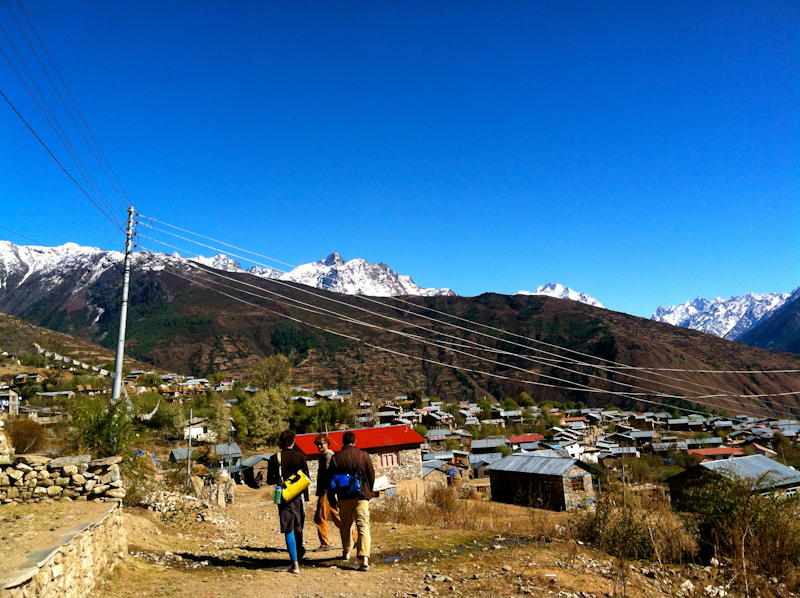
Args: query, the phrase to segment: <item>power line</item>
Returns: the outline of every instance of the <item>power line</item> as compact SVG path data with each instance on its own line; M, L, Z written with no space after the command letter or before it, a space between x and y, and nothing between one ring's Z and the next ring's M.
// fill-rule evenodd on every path
M53 159L76 186L92 203L115 227L124 232L121 226L110 217L79 184L66 169L56 157L44 142L36 133L0 88L0 94L5 100L20 119Z
M303 288L297 288L281 280L272 279L274 283L284 285L313 296L319 298L346 306L346 307L366 312L373 315L391 320L395 322L407 325L411 325L421 329L455 339L462 340L438 331L432 331L419 325L409 324L382 314L369 310L322 295ZM703 388L720 391L722 395L708 395L726 402L736 402L736 407L741 408L740 404L732 399L724 398L735 396L739 398L745 398L752 399L754 395L733 395L722 390L692 382L678 379L678 381ZM638 386L616 381L610 380L582 372L580 372L559 366L548 362L546 365L581 375L597 378L609 383L636 388L643 388ZM487 350L496 354L499 352L495 349L472 341L464 340L483 350ZM538 363L542 364L542 361L529 356L525 356L511 353L505 353L521 358ZM177 250L187 253L186 250L155 239L144 237ZM236 280L237 284L241 284L246 286L250 286L271 294L280 295L272 291L265 290L245 282ZM588 367L604 369L604 367L571 360L578 364ZM646 379L629 374L623 374L628 377L641 380L652 383L657 381ZM688 389L668 384L666 386L687 392L697 392L688 390ZM211 274L224 277L230 280L235 280L214 271L210 271ZM765 405L761 405L763 409L770 411L779 412ZM648 390L648 394L664 394L648 389L644 390ZM471 332L474 331L456 326L454 327ZM376 302L385 307L392 307L380 302ZM525 347L537 351L542 351L533 347ZM297 300L292 298L287 298L298 303L302 303ZM370 298L364 297L360 298L370 300ZM507 367L511 367L507 364L501 364ZM693 397L679 397L688 399ZM669 397L671 395L663 395ZM210 247L216 250L217 248ZM677 398L677 395L672 398ZM490 338L497 338L492 336Z
M282 301L278 301L274 299L269 299L274 302L292 308L292 307L320 315L328 315L342 320L348 323L359 325L392 333L426 344L432 345L440 348L451 349L453 347L446 347L418 336L393 330L358 320L330 310L326 310L310 305L293 298L288 297L259 287L254 287L259 290L294 302L301 305L292 305ZM644 393L621 392L601 389L595 389L587 385L578 383L579 387L568 388L562 385L549 385L541 383L535 383L531 381L524 381L527 383L549 386L563 390L571 390L588 392L605 393L628 398L632 400L642 401L662 405L663 403L645 400L641 396L659 396L665 399L672 398L679 399L692 400L698 404L702 404L708 407L718 407L718 405L707 404L699 400L694 400L696 397L685 397L678 395L670 395L649 389ZM499 362L461 351L454 351L479 360L484 361L537 376L566 382L561 378L549 376L540 372L534 372L508 364ZM204 273L220 277L245 286L255 286L232 278L220 272L202 269ZM231 289L263 299L268 299L262 295L219 283L212 283ZM719 400L736 402L736 409L742 410L741 403L725 397L730 395L723 396L714 396ZM782 413L781 411L774 410L767 406L761 406L768 411L772 411L777 414ZM606 381L612 384L620 384L624 386L634 386L628 384L611 381ZM521 379L505 376L503 379L522 381ZM212 287L207 287L229 296L230 295ZM164 264L173 269L178 270L170 264ZM487 375L497 376L488 372L481 372ZM486 349L492 352L497 352L490 348ZM322 309L326 313L321 313L319 309ZM749 399L749 394L745 396Z
M110 204L102 193L88 170L83 163L41 90L19 51L4 26L0 22L0 29L4 33L22 66L50 116L46 112L30 88L9 57L0 46L0 50L11 68L17 75L23 85L62 144L89 188L105 206L110 213L116 216L119 223L120 215ZM18 22L12 12L12 16L19 26ZM23 37L28 41L23 31ZM11 10L6 3L7 9Z
M111 178L96 154L69 110L62 99L65 108L72 118L73 122L81 133L84 140L101 168L120 198L127 207L131 206L131 201L101 148L82 113L77 105L60 73L47 49L19 0L16 1L28 24L47 57L48 60L88 133L114 179ZM48 78L61 99L61 96L52 80L48 74ZM9 11L13 13L5 0L3 0ZM47 75L47 72L42 64L42 68Z
M424 357L416 356L377 345L360 338L345 334L320 326L308 322L245 300L215 288L196 279L185 275L172 265L165 265L173 271L173 275L218 293L231 299L310 327L354 341L384 352L461 371L472 373L499 379L514 381L520 383L555 388L561 390L573 390L585 392L610 394L653 405L663 406L663 402L655 401L638 396L631 396L627 393L623 393L591 388L570 388L558 385L554 385L511 377L446 363ZM690 409L680 408L685 412L705 415L706 413ZM739 410L744 414L748 414L747 410ZM748 413L757 417L756 413Z

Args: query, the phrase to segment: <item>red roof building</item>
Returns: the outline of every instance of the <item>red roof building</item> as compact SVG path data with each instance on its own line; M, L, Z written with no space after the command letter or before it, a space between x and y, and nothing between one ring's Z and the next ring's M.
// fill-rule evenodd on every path
M396 425L383 427L355 429L351 430L328 432L327 435L330 440L330 449L337 453L342 447L342 436L347 431L353 432L356 438L356 447L368 453L378 453L386 451L395 451L413 449L418 449L426 440L408 425ZM296 446L307 456L317 455L319 452L313 441L317 433L297 435L296 440Z
M723 447L718 447L703 449L692 449L687 451L687 454L700 458L701 461L710 460L731 459L729 458L745 456L744 448L721 446Z
M508 441L512 444L517 444L533 442L541 441L546 440L544 436L540 434L524 434L526 435L509 436Z

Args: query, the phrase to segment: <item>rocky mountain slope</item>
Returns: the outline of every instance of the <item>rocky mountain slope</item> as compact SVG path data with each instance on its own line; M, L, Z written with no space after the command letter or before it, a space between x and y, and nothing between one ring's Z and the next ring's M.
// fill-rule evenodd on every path
M775 310L762 319L757 325L738 338L738 341L754 346L777 351L786 351L794 353L800 353L800 288L797 288L786 301L783 306Z

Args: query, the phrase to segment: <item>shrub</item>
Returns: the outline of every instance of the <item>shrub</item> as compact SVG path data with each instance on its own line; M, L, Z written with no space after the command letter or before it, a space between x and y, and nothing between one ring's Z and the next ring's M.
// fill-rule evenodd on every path
M28 419L14 418L5 420L5 432L16 454L22 454L35 453L43 449L46 443L46 431L44 427L37 423Z
M620 559L647 559L678 563L686 561L698 552L694 529L672 511L663 500L649 500L636 496L624 498L616 493L607 493L597 502L595 511L588 511L575 516L571 522L571 534L574 538L591 544Z
M730 476L718 476L704 484L685 489L675 507L688 512L687 519L694 520L698 528L703 558L709 559L714 556L728 559L740 579L752 586L754 573L779 578L793 590L800 587L800 578L796 569L800 562L800 504L796 496L788 497L778 494L763 496L761 491L768 479L748 480Z

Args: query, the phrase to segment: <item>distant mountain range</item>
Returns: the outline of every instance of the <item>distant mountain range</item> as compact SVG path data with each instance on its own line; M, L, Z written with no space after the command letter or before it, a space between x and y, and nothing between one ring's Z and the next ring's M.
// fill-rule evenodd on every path
M67 292L66 313L75 314L70 305L81 305L81 314L89 327L98 325L105 311L101 301L84 301L84 296L100 288L96 284L106 271L120 267L123 254L69 243L59 247L18 246L8 241L0 241L0 310L15 314L30 313L34 319L43 318L43 325L57 328L57 323L45 318L63 317L63 311L47 309L57 299L52 293ZM244 271L238 262L224 255L186 259L178 255L139 253L134 254L134 267L141 271L160 270L167 264L186 270L193 263L229 273L246 273L261 278L292 282L348 295L387 297L404 295L428 297L457 295L449 288L424 288L417 285L410 276L399 274L383 263L371 263L359 258L345 261L336 251L320 261L301 265L285 273L274 268L254 266ZM792 331L792 317L772 318L790 304L799 301L798 289L793 293L748 294L744 296L710 300L699 298L677 306L659 307L650 319L773 350L796 351L800 331ZM570 300L601 308L605 307L592 297L559 284L547 283L532 291L518 291L520 296L547 296ZM754 331L770 319L769 333Z
M797 290L793 293L770 293L760 294L750 293L743 296L734 296L727 299L717 298L710 301L700 297L680 305L665 308L660 306L650 319L707 333L730 340L739 340L747 333L763 322L788 302L792 296L797 295Z
M442 398L497 397L517 396L523 389L538 401L618 402L625 408L647 408L632 398L583 392L576 384L589 384L602 390L626 390L619 383L638 384L642 381L625 374L625 366L652 368L686 368L680 393L690 399L695 383L739 395L744 387L752 394L792 392L797 390L800 376L786 372L756 376L738 374L720 378L704 370L800 370L800 357L757 349L690 330L544 294L511 296L489 293L471 298L429 289L433 296L407 295L406 305L347 294L334 296L309 284L358 292L407 292L413 280L390 272L387 267L356 260L346 262L336 255L291 271L301 282L243 272L237 263L216 257L207 262L168 255L139 252L133 257L126 348L129 355L167 370L202 375L219 372L241 377L257 357L281 353L294 359L296 383L306 386L350 389L372 396L389 396L414 388ZM0 311L59 332L70 333L112 349L116 343L120 309L122 254L70 244L56 248L24 247L0 241ZM613 360L624 367L594 371L592 378L582 375L586 366L577 364L578 370L538 353L540 343L583 353L587 360ZM748 403L753 410L797 405L794 395L778 395L773 399ZM475 343L484 343L503 359L496 362L468 349ZM652 379L647 392L675 394L674 384ZM374 266L378 275L359 279L354 272ZM570 294L567 289L551 285L538 291ZM722 398L718 407L736 409ZM493 336L492 329L508 333ZM440 339L442 333L457 338Z

